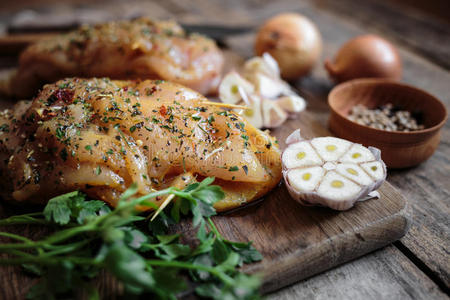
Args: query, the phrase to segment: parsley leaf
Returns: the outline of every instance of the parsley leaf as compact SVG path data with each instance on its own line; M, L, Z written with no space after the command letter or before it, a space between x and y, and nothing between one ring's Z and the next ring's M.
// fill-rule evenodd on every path
M0 254L6 253L6 258L0 258L0 264L23 264L25 270L41 277L38 284L31 288L27 297L31 299L53 298L57 299L77 294L82 290L89 297L98 298L98 290L89 282L105 268L123 285L125 293L139 295L144 293L163 299L174 299L195 283L197 295L225 299L256 299L260 281L258 277L241 273L237 268L243 264L261 260L263 256L249 243L234 242L225 239L218 230L210 217L216 214L213 205L225 197L220 187L212 185L214 178L207 178L200 182L194 183L181 190L173 187L142 196L137 195L137 185L133 184L122 195L113 211L101 200L87 200L86 195L76 191L58 196L50 200L42 213L36 213L14 216L0 221L0 225L29 224L57 224L62 229L41 240L36 241L14 235L19 241L0 249ZM146 206L157 208L150 200L156 197L170 194L176 196L174 201L151 222L136 210L136 206ZM187 235L173 232L173 226L188 214L192 214L192 228L197 230L196 234L188 234L194 241L186 243Z

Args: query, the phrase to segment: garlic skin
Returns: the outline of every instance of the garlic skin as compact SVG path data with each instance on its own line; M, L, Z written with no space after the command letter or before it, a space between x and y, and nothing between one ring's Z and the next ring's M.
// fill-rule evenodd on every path
M278 106L276 102L268 99L262 99L262 104L261 102L262 110L262 116L264 121L263 125L267 128L275 128L280 126L287 120L288 116L288 115L283 109Z
M377 148L371 147L367 148L359 144L333 137L322 137L306 140L301 137L300 130L295 130L286 140L287 147L282 154L283 173L284 181L291 196L300 203L307 206L316 205L329 207L336 210L348 210L358 201L362 201L377 194L373 192L381 186L387 175L386 167Z

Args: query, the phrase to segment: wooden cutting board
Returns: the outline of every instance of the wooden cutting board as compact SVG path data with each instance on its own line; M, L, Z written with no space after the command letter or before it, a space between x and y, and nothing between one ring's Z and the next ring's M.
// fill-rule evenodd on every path
M254 273L262 273L264 278L263 293L273 291L351 260L389 244L401 238L408 231L411 221L411 214L406 200L393 186L386 182L380 189L381 198L357 203L355 207L345 212L337 212L326 208L301 206L289 196L284 183L278 186L260 202L230 213L215 217L214 221L222 233L230 240L245 241L253 241L253 245L263 254L264 258L261 262L246 266L246 271ZM300 128L303 136L307 138L332 135L315 120L309 112L302 112L297 120L290 120L272 132L279 140L280 145L284 150L286 137L295 129Z
M219 229L228 239L238 241L253 241L253 245L263 254L264 258L261 262L245 266L245 271L262 274L264 279L263 293L273 291L351 260L396 241L406 233L411 222L411 215L405 198L386 181L380 189L381 198L358 203L354 208L344 212L333 211L326 208L301 206L289 196L284 184L281 184L262 199L245 207L212 218ZM309 112L302 112L298 119L288 121L281 127L272 132L278 139L281 147L285 148L284 139L295 129L300 128L303 135L308 138L331 135ZM23 298L33 281L17 267L0 267L0 286L4 288L0 293L10 299ZM99 279L99 287L102 295L113 299L118 288L117 283L109 276L104 276ZM42 234L33 227L26 226L12 231L31 236ZM0 218L13 213L10 207L5 208L0 205ZM190 226L187 222L181 225L185 231L189 230Z
M262 291L266 293L283 287L351 260L396 241L406 233L411 222L411 215L405 198L387 182L380 189L381 198L358 203L354 208L344 212L337 212L325 208L301 206L290 197L284 185L281 184L262 199L237 210L214 217L214 221L224 236L231 240L240 241L253 241L253 245L263 254L264 258L261 262L245 266L245 271L262 274L264 279ZM307 138L332 135L315 118L313 113L306 111L301 113L297 119L290 120L271 132L279 141L281 149L285 147L285 139L293 130L300 128L303 136ZM0 299L4 296L8 299L23 299L33 282L19 267L0 267ZM105 299L116 298L119 288L111 276L101 276L98 281L100 292ZM17 233L35 236L43 233L32 227L25 226L21 228L7 229ZM227 70L241 63L243 58L227 51ZM0 218L16 213L12 207L2 207L0 201ZM183 231L187 231L190 226L187 222L181 225ZM1 101L0 108L11 105L11 102ZM313 107L312 101L321 101L318 99L307 99Z

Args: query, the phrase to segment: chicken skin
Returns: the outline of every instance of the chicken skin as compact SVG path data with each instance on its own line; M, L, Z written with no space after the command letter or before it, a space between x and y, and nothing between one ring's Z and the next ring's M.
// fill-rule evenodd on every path
M44 203L51 197L64 192L79 190L96 199L101 199L114 206L122 193L133 183L137 183L140 195L169 186L182 187L208 176L215 176L216 182L225 190L226 198L215 205L220 212L259 198L275 186L281 180L281 161L278 146L273 137L255 128L241 117L216 105L211 104L199 93L180 85L159 80L133 81L114 81L107 79L83 79L73 78L46 85L32 101L23 101L0 114L0 166L3 197L12 200ZM162 200L154 199L156 205L160 204Z
M78 30L49 39L43 40L29 46L20 56L18 69L9 73L9 77L1 84L3 92L10 96L23 99L30 99L45 83L51 83L66 77L108 77L114 79L163 79L182 84L204 94L215 92L219 83L223 64L223 56L213 40L197 34L186 34L177 23L169 21L155 22L145 18L135 20L115 22L91 26L82 26Z

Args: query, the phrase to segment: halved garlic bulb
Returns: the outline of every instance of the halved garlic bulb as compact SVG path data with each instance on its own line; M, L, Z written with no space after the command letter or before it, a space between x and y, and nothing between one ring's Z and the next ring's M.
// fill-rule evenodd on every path
M367 148L359 144L353 143L343 139L332 137L321 137L310 140L304 140L300 134L300 130L295 130L286 140L288 146L282 154L283 174L286 185L291 196L299 202L305 205L322 205L338 210L346 210L352 207L356 201L365 200L370 193L380 187L386 177L386 166L382 160L378 149L371 147Z

